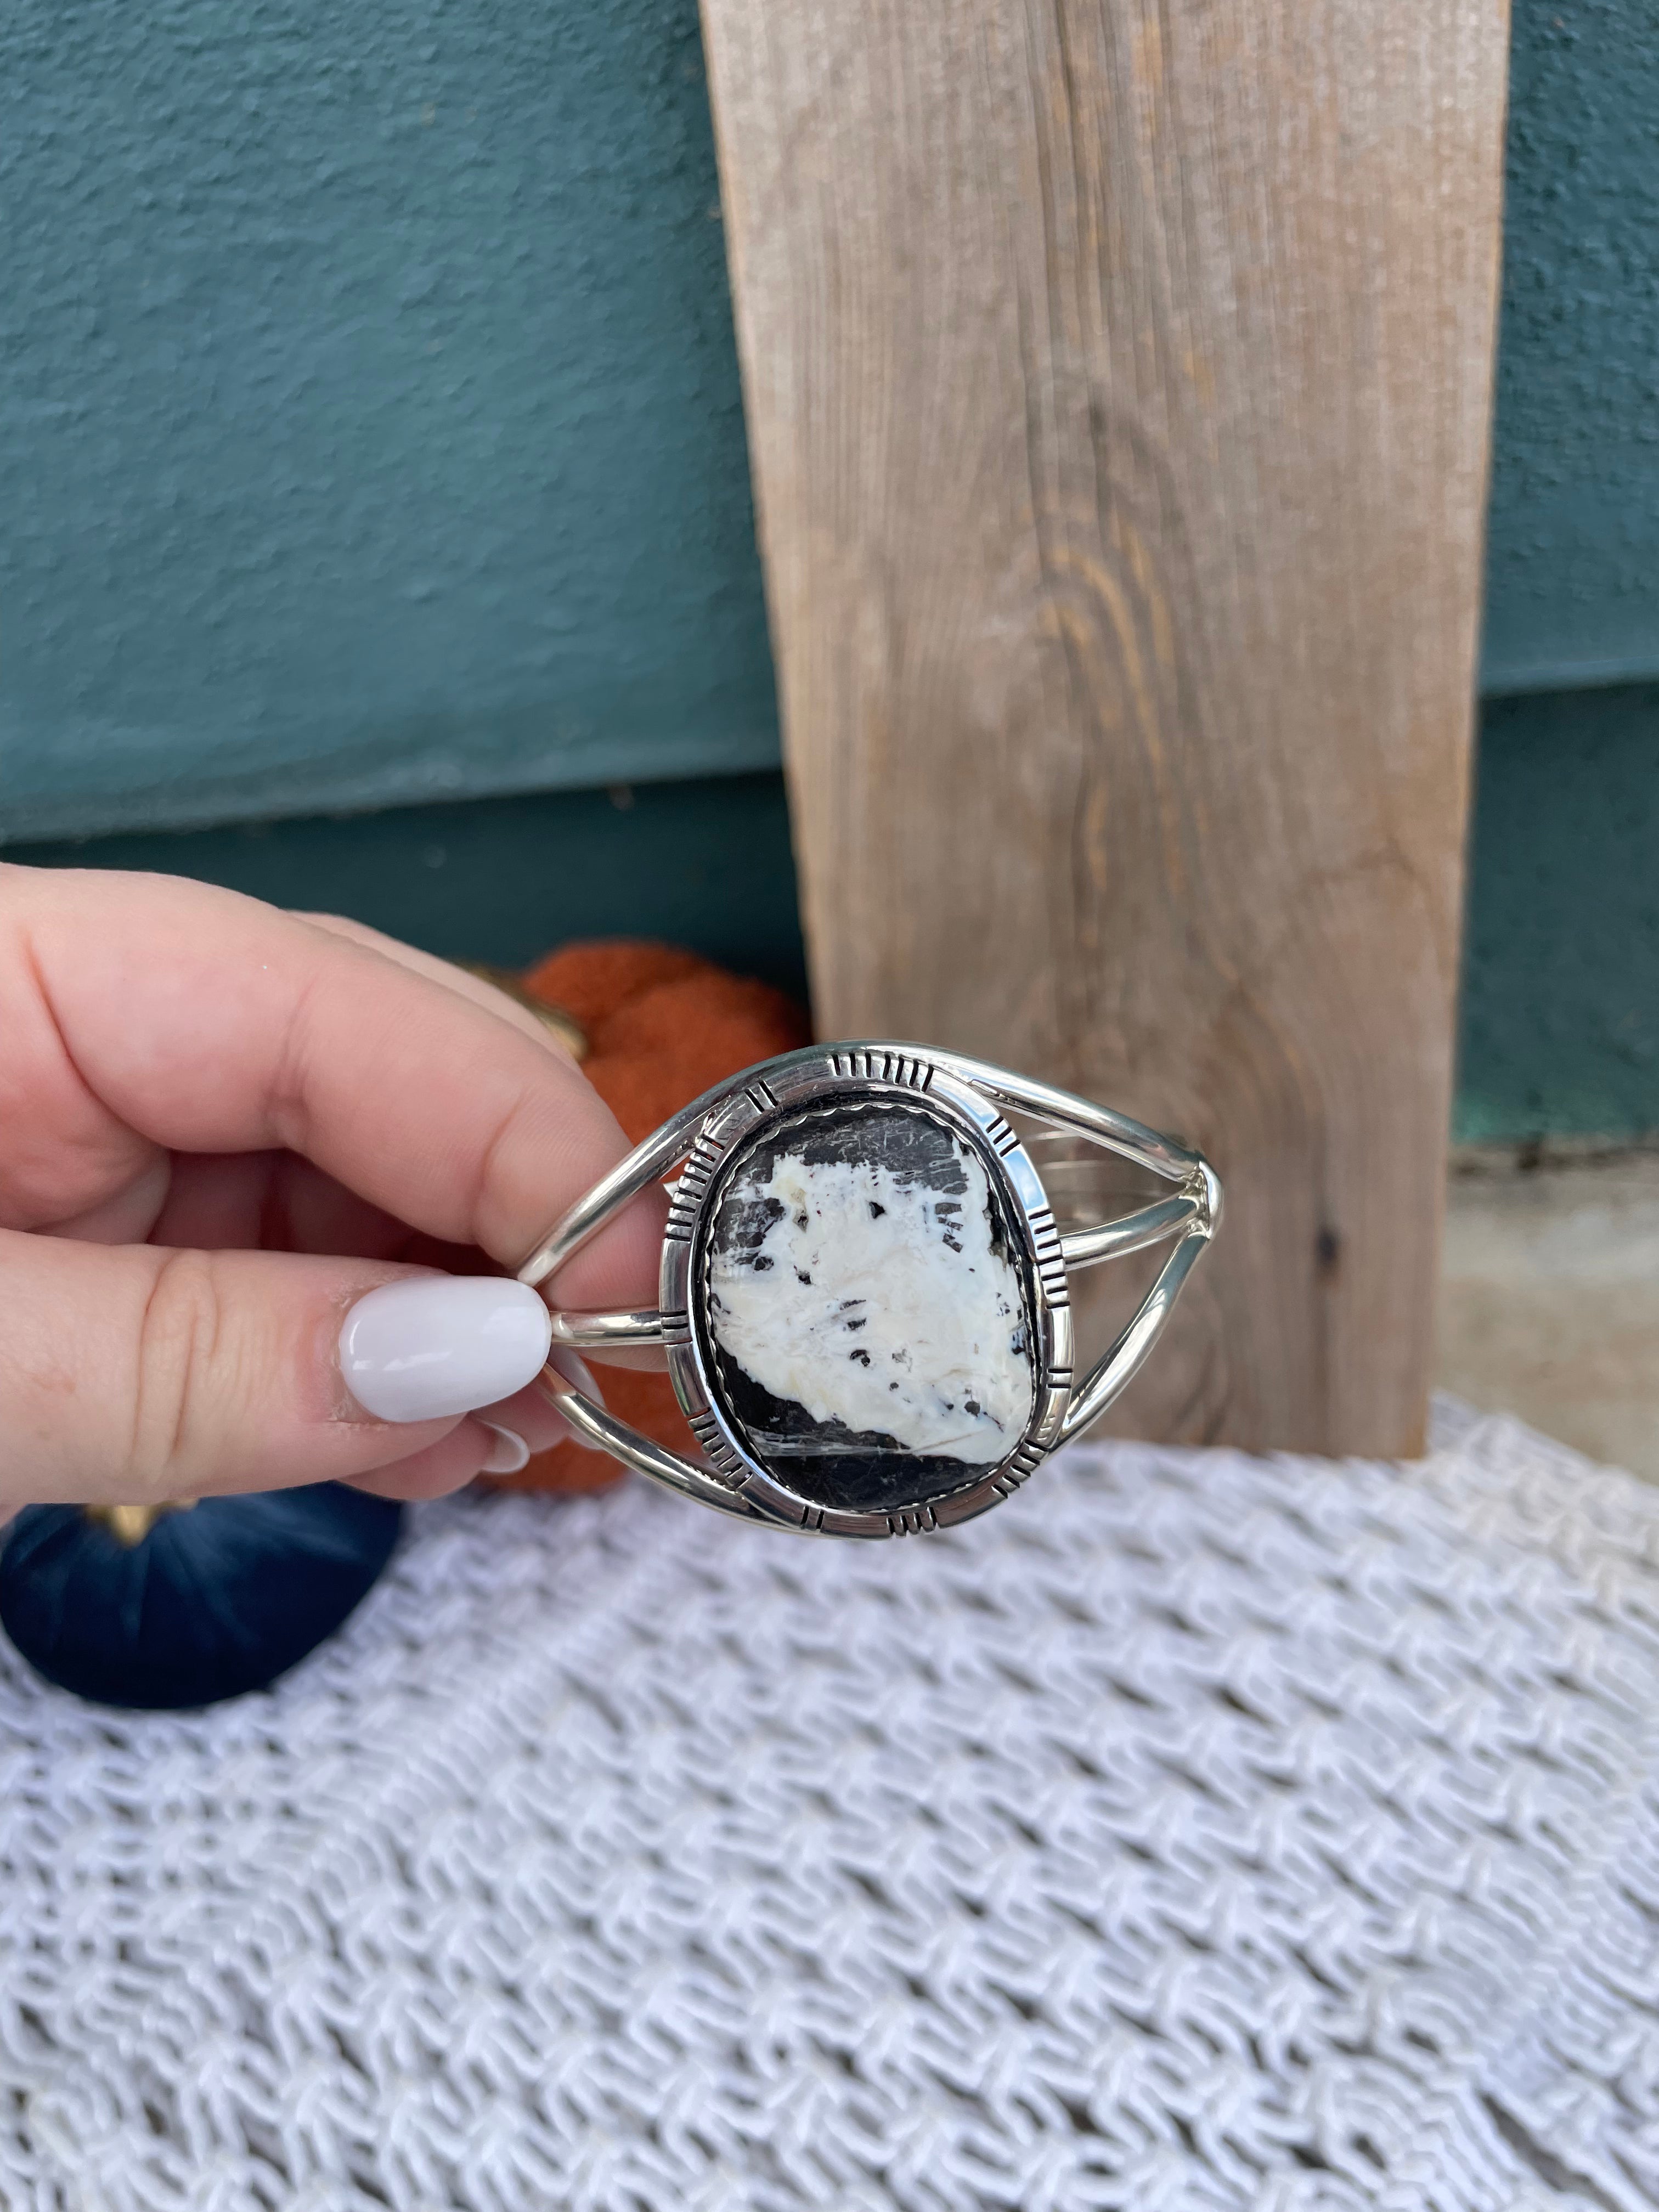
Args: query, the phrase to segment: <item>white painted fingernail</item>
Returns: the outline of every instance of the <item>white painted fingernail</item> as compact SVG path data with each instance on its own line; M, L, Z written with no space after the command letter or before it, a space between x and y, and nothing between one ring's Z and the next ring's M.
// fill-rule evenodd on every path
M480 1469L483 1474L502 1475L518 1473L526 1465L531 1455L527 1441L516 1431L495 1423L483 1422L483 1425L495 1440L491 1445Z
M547 1361L552 1326L548 1307L532 1288L507 1279L430 1276L392 1282L368 1293L349 1310L339 1337L341 1374L353 1396L374 1418L405 1424L462 1413L507 1399L532 1381Z
M602 1391L590 1367L574 1352L559 1346L550 1352L549 1363L563 1378L603 1407L605 1402ZM603 1454L604 1448L594 1443L567 1423L568 1440L584 1450Z
M556 1347L549 1353L549 1363L569 1382L592 1398L602 1407L606 1405L603 1392L590 1366L575 1352L565 1347Z

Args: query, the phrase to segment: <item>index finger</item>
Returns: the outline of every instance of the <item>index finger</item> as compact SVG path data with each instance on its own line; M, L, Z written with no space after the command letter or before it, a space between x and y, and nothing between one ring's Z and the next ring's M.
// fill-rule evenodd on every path
M629 1149L616 1120L575 1068L487 1006L369 946L228 890L173 878L0 866L0 934L12 940L0 994L11 1037L32 1040L43 1069L33 1083L68 1140L100 1110L167 1150L216 1153L282 1147L301 1154L361 1195L415 1227L445 1241L476 1244L501 1263L516 1267L557 1216ZM559 1284L562 1300L581 1305L651 1302L662 1214L648 1196L572 1263Z

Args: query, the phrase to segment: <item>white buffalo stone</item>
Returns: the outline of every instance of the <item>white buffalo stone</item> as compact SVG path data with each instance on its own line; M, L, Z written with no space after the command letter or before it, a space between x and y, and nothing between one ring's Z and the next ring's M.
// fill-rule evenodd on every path
M985 1168L966 1145L951 1143L953 1190L872 1160L811 1160L787 1150L773 1158L769 1177L742 1182L744 1206L772 1200L781 1209L757 1244L714 1249L709 1264L713 1333L727 1355L774 1398L801 1406L815 1423L890 1438L903 1452L994 1466L1015 1448L1032 1413L1033 1392L1023 1291L1015 1267L993 1245L990 1191Z

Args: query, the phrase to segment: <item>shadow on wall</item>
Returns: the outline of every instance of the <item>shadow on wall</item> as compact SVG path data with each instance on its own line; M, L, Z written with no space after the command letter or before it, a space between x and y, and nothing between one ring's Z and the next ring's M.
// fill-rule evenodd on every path
M1659 684L1489 701L1483 714L1473 829L1455 1136L1463 1142L1580 1133L1631 1135L1659 1128Z
M471 801L341 818L316 818L8 848L6 858L38 864L158 869L221 883L285 905L340 910L444 956L521 964L571 936L659 935L805 996L805 969L782 778L758 775ZM1659 1128L1659 685L1489 702L1484 713L1473 829L1455 1136L1467 1143L1587 1132L1619 1136Z
M38 865L158 870L217 883L285 906L343 913L441 956L520 967L569 939L635 934L665 939L806 999L805 975L782 777L758 775L458 803L342 818L317 818L7 848L4 859Z

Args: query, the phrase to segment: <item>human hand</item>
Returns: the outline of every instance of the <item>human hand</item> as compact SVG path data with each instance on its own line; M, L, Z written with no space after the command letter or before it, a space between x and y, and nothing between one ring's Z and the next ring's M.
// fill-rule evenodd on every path
M547 1356L547 1313L537 1294L506 1279L558 1214L628 1150L611 1114L530 1015L464 972L349 923L287 915L239 895L170 878L0 866L0 1516L30 1501L151 1503L334 1479L398 1498L429 1497L516 1462L568 1431L530 1382ZM663 1209L654 1194L638 1201L561 1273L562 1303L628 1308L653 1303Z

